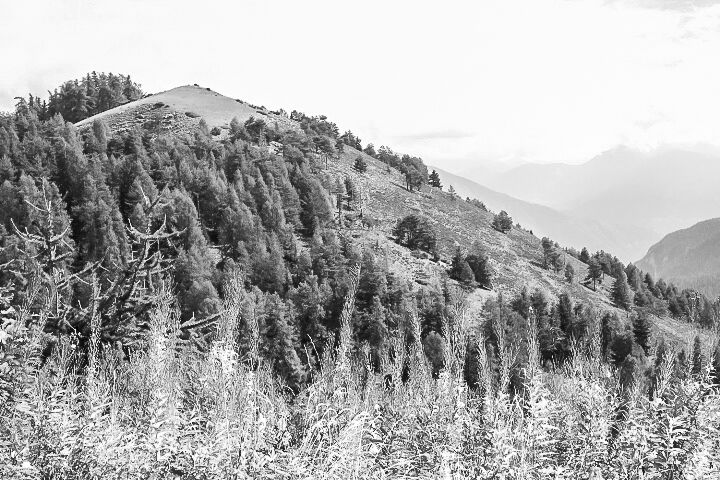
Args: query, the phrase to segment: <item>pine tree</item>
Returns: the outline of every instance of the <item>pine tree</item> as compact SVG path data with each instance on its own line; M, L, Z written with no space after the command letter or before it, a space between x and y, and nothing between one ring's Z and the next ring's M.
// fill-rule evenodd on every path
M450 278L456 280L465 286L469 286L473 283L475 276L462 251L458 248L452 260L451 267L449 273Z
M436 170L433 170L429 176L429 185L433 187L442 189L442 186L439 174Z
M613 339L613 323L616 323L617 318L610 314L611 313L606 313L602 318L601 322L600 333L600 343L601 353L603 357L607 359L608 349Z
M580 261L586 264L590 261L590 255L586 247L583 247L581 252L579 258Z
M264 326L261 333L265 344L264 352L266 356L272 360L276 372L284 379L292 389L297 390L302 384L305 374L302 363L295 349L297 342L297 333L294 327L294 311L276 294L267 295Z
M559 273L565 265L564 255L561 250L559 250L556 246L552 252L551 257L551 264L555 273Z
M575 274L574 268L569 262L566 266L565 271L565 277L568 283L573 283Z
M445 339L437 332L432 331L423 339L423 350L430 365L432 376L436 379L444 366L445 360L445 347L446 349Z
M599 263L595 258L591 258L588 263L588 273L585 281L592 281L593 286L593 290L596 290L596 286L597 282L601 279L603 274L601 265Z
M643 350L646 355L649 355L651 332L651 325L648 316L643 312L633 315L632 322L633 334L636 342Z
M693 375L699 375L702 371L703 367L704 359L702 352L702 348L701 341L699 335L696 335L693 346L692 359L692 371L691 369Z
M498 231L502 233L506 233L511 230L513 223L512 218L503 210L493 218L492 227Z
M628 283L634 291L639 291L643 286L642 273L636 266L631 263L626 267L625 271L627 275Z
M364 153L368 155L368 156L375 157L376 153L374 146L372 143L369 143L365 148L363 151Z
M354 165L354 169L360 173L362 173L366 172L367 168L367 164L363 157L359 156L355 159Z
M393 234L396 238L396 242L412 250L419 249L434 255L437 253L437 237L434 229L427 218L412 214L400 219L393 230Z
M650 273L646 273L643 280L648 290L652 292L655 290L655 283L653 278L651 274Z
M530 314L530 309L532 306L531 297L528 290L526 286L524 286L520 293L511 303L511 308L523 317L523 318L528 319Z
M624 395L628 395L632 391L633 387L636 383L636 378L639 367L637 359L631 355L627 355L619 365L618 377L621 388Z
M560 327L565 334L569 336L571 332L571 329L575 319L572 302L568 294L564 292L559 296L557 311Z
M629 310L633 304L633 293L627 282L627 278L624 270L620 269L617 273L617 277L612 287L612 292L611 296L615 305L626 310Z
M712 357L712 365L713 369L712 371L712 375L715 385L720 385L720 342L718 342L713 352Z
M326 309L332 297L332 291L326 283L320 283L317 276L309 275L307 279L288 292L288 298L292 300L297 313L297 323L300 340L302 345L310 343L317 348L321 348L329 341L329 334L326 326L327 318L327 313Z
M549 269L551 262L551 257L554 251L554 243L547 237L543 237L541 241L541 245L543 250L543 266L545 269Z
M627 331L622 331L615 335L614 335L609 347L610 353L610 357L615 366L619 367L627 357L631 354L633 346L633 335Z
M475 281L482 287L487 289L491 288L492 282L492 277L493 273L489 263L488 258L480 246L476 244L473 247L473 252L466 256L466 261L470 267L474 275Z

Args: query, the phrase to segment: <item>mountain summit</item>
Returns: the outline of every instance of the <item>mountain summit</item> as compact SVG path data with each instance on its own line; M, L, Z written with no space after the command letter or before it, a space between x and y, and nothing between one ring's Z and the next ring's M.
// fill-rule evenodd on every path
M125 131L132 127L144 125L152 121L162 127L170 128L175 132L185 132L197 125L201 117L210 128L216 127L226 134L233 117L243 124L252 117L259 118L272 125L276 123L282 129L298 129L297 124L277 112L270 112L265 107L253 105L238 99L233 99L211 90L197 85L186 85L152 95L147 95L138 100L121 105L78 122L76 126L81 127L92 124L96 120L102 120L112 131Z

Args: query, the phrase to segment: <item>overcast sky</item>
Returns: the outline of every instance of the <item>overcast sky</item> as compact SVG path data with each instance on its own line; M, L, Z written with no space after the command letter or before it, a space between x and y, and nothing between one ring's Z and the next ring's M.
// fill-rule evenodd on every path
M720 3L706 0L590 0L374 1L296 1L64 0L3 2L0 12L0 110L11 109L15 95L38 94L91 70L130 74L150 93L196 82L224 94L273 108L297 109L310 114L325 114L343 129L350 128L366 141L424 157L428 162L458 171L480 161L578 163L619 144L647 148L663 144L720 144Z

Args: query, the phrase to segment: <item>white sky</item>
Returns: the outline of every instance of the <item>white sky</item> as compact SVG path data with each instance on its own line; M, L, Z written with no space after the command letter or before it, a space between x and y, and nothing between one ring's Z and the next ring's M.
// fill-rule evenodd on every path
M459 171L482 161L582 162L618 144L647 148L663 144L720 144L720 2L697 0L591 0L359 1L274 1L84 0L0 1L0 110L11 109L15 95L42 94L63 82L93 70L129 73L151 93L194 82L233 97L272 107L326 115L343 129L350 128L366 143L387 144L397 151L420 155L428 162Z

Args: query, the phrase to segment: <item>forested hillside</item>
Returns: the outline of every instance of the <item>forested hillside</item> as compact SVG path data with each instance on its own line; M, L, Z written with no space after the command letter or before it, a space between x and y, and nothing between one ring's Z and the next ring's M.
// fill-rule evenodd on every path
M266 110L195 85L145 97L129 76L94 74L62 86L49 100L19 99L16 110L0 116L0 388L1 472L5 478L192 478L374 478L405 477L548 478L639 478L708 478L720 469L720 348L713 333L719 322L719 303L657 279L601 250L593 254L537 237L513 221L510 212L489 212L482 199L462 198L447 189L419 157L368 144L323 116Z

